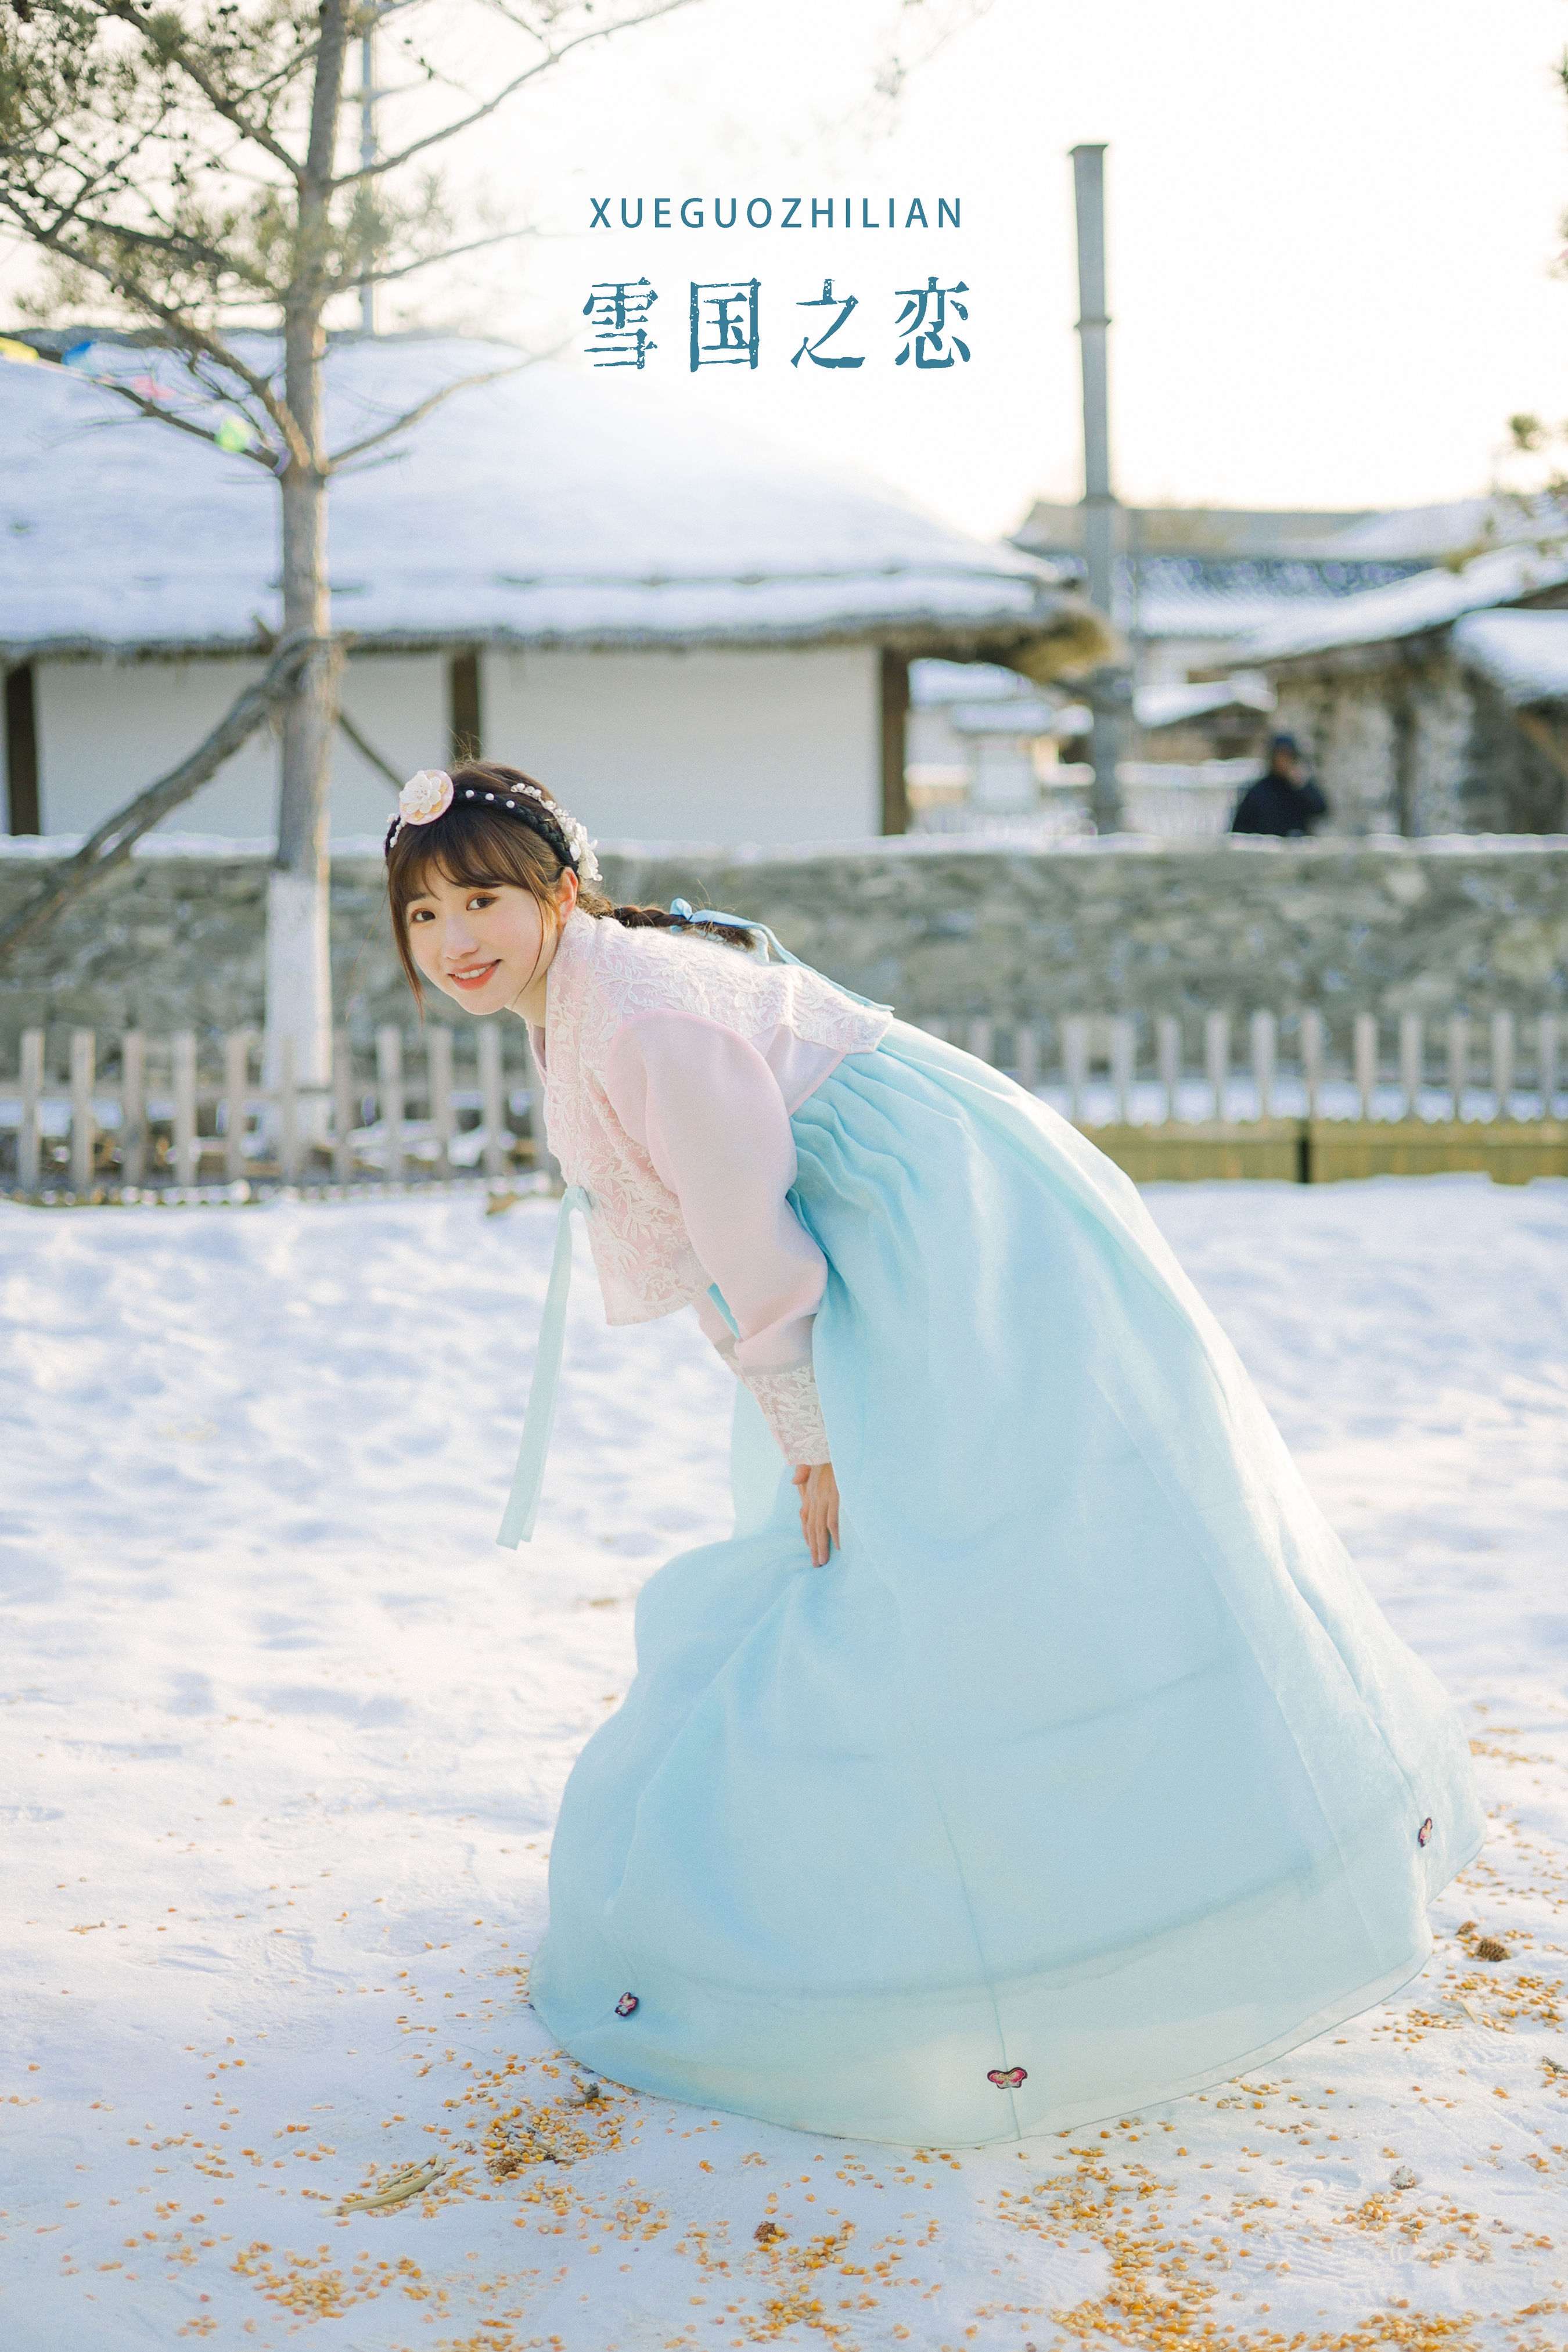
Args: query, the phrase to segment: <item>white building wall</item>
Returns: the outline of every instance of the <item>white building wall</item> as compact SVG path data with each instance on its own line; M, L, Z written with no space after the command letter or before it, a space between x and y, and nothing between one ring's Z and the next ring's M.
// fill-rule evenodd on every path
M46 661L35 665L42 830L47 833L87 832L194 750L264 666L259 660L217 659L126 662L97 659ZM349 660L342 690L343 709L370 743L401 776L445 758L447 737L446 667L443 656L365 655ZM276 831L278 747L274 730L263 727L169 822L173 830L237 838L270 837ZM331 832L338 836L384 830L394 804L394 788L340 735L331 786Z
M264 665L254 661L125 662L96 659L38 662L34 668L38 751L41 829L47 834L88 832L178 762L212 730L244 687L260 675ZM276 819L276 745L265 730L252 739L174 819L176 828L245 837L265 836L274 831Z
M862 837L879 831L880 805L879 677L873 647L799 650L486 654L481 664L481 715L487 751L542 777L601 837L772 844ZM47 660L36 664L42 827L47 833L87 832L193 750L263 666L258 660L142 661ZM342 706L361 733L400 777L447 759L448 722L446 656L359 655L347 663ZM275 833L278 754L275 732L263 729L172 821L173 830L252 840ZM332 781L331 830L336 838L383 831L394 803L392 786L340 735Z
M880 821L879 672L877 650L862 646L752 651L489 652L484 656L481 687L484 741L489 755L528 771L556 791L597 838L783 844L863 837L878 833Z
M442 766L450 755L447 657L441 654L359 656L347 662L342 690L342 710L401 782L423 768ZM331 831L335 837L384 832L395 805L396 789L339 733L332 781Z

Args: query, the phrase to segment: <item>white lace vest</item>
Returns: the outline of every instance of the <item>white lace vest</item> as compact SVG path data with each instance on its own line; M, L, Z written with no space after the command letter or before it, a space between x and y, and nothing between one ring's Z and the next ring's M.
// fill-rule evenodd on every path
M890 1025L890 1013L855 1003L808 967L762 962L692 934L628 928L579 911L570 916L549 971L544 1038L545 1118L549 1143L567 1179L590 1193L589 1233L609 1323L632 1323L668 1314L704 1293L710 1281L692 1250L677 1199L660 1181L646 1153L624 1129L609 1101L604 1077L611 1044L626 1023L656 1010L692 1013L736 1033L760 1049L781 1026L803 1041L848 1054L874 1049Z

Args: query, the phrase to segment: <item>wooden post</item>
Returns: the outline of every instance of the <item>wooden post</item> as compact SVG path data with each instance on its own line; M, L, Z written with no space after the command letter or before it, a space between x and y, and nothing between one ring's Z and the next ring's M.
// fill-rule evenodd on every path
M32 1029L22 1034L20 1066L21 1122L18 1136L18 1183L24 1192L35 1192L39 1186L39 1115L44 1079L44 1031Z
M1163 1118L1168 1123L1174 1122L1179 1115L1179 1093L1182 1076L1182 1024L1178 1016L1164 1013L1157 1020L1157 1055L1160 1079L1163 1094Z
M1491 1078L1494 1096L1494 1119L1502 1121L1510 1118L1515 1071L1515 1026L1512 1013L1500 1010L1493 1014L1491 1024Z
M379 1116L385 1138L384 1177L389 1181L400 1181L405 1171L404 1138L405 1108L401 1031L395 1026L386 1024L376 1031L376 1060Z
M227 1034L225 1040L225 1103L226 1118L225 1150L225 1175L232 1182L245 1176L250 1032L242 1030Z
M173 1080L174 1098L174 1163L176 1181L184 1187L195 1184L198 1174L196 1130L196 1042L193 1031L179 1032L172 1039Z
M488 1178L498 1181L506 1171L505 1111L501 1062L501 1039L499 1025L491 1020L480 1026L478 1034L478 1058L483 1108L485 1172Z
M1377 1076L1378 1047L1378 1024L1375 1013L1359 1013L1353 1019L1353 1058L1359 1117L1363 1121L1371 1119Z
M1117 1121L1125 1126L1131 1119L1131 1092L1136 1070L1136 1031L1132 1017L1119 1014L1112 1019L1110 1039L1110 1066Z
M1450 1016L1447 1025L1447 1070L1448 1087L1451 1097L1451 1115L1456 1123L1463 1117L1463 1098L1468 1073L1468 1022L1463 1013L1456 1013Z
M95 1045L94 1032L79 1027L71 1032L70 1047L71 1185L79 1195L91 1191L95 1124L93 1114L93 1085L95 1071Z
M278 1037L277 1073L279 1160L280 1180L288 1186L297 1182L300 1158L299 1109L297 1088L296 1040L285 1032Z
M909 662L902 656L884 649L880 656L879 688L880 795L880 832L885 835L905 835L910 827L906 778L908 711L910 705Z
M1399 1027L1400 1080L1403 1115L1407 1120L1418 1117L1419 1097L1424 1074L1425 1046L1425 1022L1421 1015L1408 1013L1401 1015Z
M1205 1074L1212 1097L1212 1116L1216 1122L1224 1122L1226 1113L1226 1097L1230 1063L1230 1021L1227 1013L1222 1012L1206 1014L1205 1024Z
M35 675L32 664L25 663L6 672L5 680L6 775L6 831L13 835L37 835L41 832Z
M967 1049L971 1055L988 1066L993 1064L994 1056L994 1024L989 1016L974 1016L968 1021Z
M1324 1018L1319 1009L1306 1008L1300 1014L1300 1052L1307 1116L1310 1120L1315 1120L1319 1114L1325 1051Z
M475 650L452 655L449 659L448 682L450 753L454 765L482 758L482 720L479 657Z
M121 1042L121 1171L122 1182L140 1187L145 1175L147 1136L145 1064L145 1036L140 1030L124 1033Z
M1260 1120L1272 1119L1277 1062L1277 1019L1272 1012L1262 1011L1252 1013L1250 1024L1251 1060L1258 1103L1258 1115Z
M1069 1016L1061 1023L1064 1069L1069 1097L1069 1117L1075 1124L1080 1121L1082 1114L1082 1097L1089 1062L1089 1023L1082 1016Z
M1537 1025L1537 1082L1542 1106L1542 1117L1552 1118L1559 1081L1560 1035L1558 1015L1544 1013L1539 1016Z
M454 1131L452 1108L453 1038L450 1027L436 1023L426 1032L426 1048L429 1112L437 1141L436 1171L444 1177L451 1171L450 1148Z
M1028 1022L1019 1022L1015 1027L1015 1057L1017 1084L1026 1092L1033 1093L1038 1084L1039 1054L1038 1034L1035 1024Z
M332 1155L334 1181L347 1184L354 1175L352 1134L355 1125L351 1042L347 1031L337 1030L332 1036Z

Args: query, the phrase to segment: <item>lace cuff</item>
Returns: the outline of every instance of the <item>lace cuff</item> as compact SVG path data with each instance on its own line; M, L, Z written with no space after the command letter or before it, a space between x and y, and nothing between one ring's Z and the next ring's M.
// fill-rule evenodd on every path
M792 1465L826 1464L831 1455L813 1367L809 1362L784 1370L742 1370L741 1377L755 1397L784 1458Z

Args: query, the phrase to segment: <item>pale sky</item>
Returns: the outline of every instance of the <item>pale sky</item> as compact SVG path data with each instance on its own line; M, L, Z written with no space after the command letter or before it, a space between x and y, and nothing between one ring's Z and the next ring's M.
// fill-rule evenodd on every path
M709 0L517 104L489 142L461 158L499 196L528 199L556 234L521 248L494 275L483 314L514 330L576 331L589 279L647 274L660 292L657 357L615 379L630 403L651 383L874 469L958 521L988 534L1013 528L1035 494L1072 499L1081 488L1070 146L1108 142L1113 462L1128 501L1381 507L1459 497L1486 487L1513 410L1568 416L1568 283L1550 274L1568 193L1568 109L1552 69L1568 37L1564 0L1320 0L1309 10L1264 0L997 1L918 71L885 134L859 112L890 0ZM960 234L586 232L589 195L843 194L885 219L887 195L963 198ZM893 290L934 270L969 284L971 362L945 375L891 366ZM688 370L684 311L690 277L761 278L764 338L760 369ZM798 301L828 272L860 301L867 365L853 373L790 368ZM427 316L458 299L449 285L424 291Z
M1045 0L921 0L905 19L961 27L912 77L891 121L868 99L897 0L708 0L570 67L447 153L457 192L537 220L545 232L489 264L413 280L397 306L408 323L458 321L542 342L581 340L589 281L647 275L660 293L647 371L605 374L630 406L649 394L706 404L770 436L870 468L952 519L988 536L1015 527L1035 495L1073 499L1081 488L1070 146L1108 142L1113 465L1127 501L1375 508L1460 497L1486 488L1515 409L1568 417L1568 282L1551 274L1568 193L1568 109L1552 69L1568 40L1568 0L1318 0L1309 10L1269 0L1100 0L1092 7ZM885 223L888 197L962 200L960 232L588 230L590 195L682 197L794 195L864 199ZM685 331L689 280L754 275L762 283L762 365L689 372ZM893 367L895 291L931 274L968 284L970 362L944 374ZM791 368L805 299L827 275L860 306L839 347L868 354L858 372ZM488 17L461 0L437 0L448 29L439 53L478 71Z

